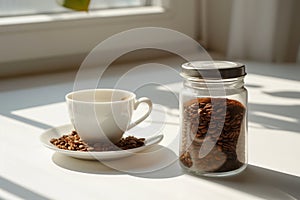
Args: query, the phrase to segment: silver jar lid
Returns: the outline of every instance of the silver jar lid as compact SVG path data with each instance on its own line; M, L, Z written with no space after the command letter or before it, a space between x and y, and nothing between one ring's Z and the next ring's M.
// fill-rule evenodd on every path
M245 66L244 64L234 62L224 61L194 61L192 62L184 63L182 66L182 70L181 75L186 78L192 78L211 79L227 79L240 77L246 75Z

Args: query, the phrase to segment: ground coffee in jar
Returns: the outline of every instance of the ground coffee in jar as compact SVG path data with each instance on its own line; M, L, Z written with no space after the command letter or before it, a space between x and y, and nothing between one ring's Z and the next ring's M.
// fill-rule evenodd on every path
M246 168L247 162L247 147L246 143L247 135L247 119L246 115L247 111L247 92L244 86L243 81L246 74L244 65L237 63L217 61L219 62L197 62L187 63L182 66L183 70L182 75L184 78L184 87L180 95L181 125L180 158L179 156L181 167L187 171L200 175L213 176L224 176L236 174Z

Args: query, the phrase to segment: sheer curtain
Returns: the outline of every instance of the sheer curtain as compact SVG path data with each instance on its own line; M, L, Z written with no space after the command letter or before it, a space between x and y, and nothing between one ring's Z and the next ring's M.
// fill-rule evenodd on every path
M263 61L273 61L277 62L290 61L296 61L298 55L300 40L300 24L299 20L300 0L232 0L232 10L228 45L227 56L232 59L236 58L243 59L253 59Z

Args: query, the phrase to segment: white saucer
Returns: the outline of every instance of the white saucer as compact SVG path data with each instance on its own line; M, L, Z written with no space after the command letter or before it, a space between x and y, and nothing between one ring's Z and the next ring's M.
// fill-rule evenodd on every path
M74 130L73 126L70 124L66 124L68 125L65 125L53 128L46 131L40 136L40 141L48 148L65 155L68 156L80 159L91 160L113 160L128 157L134 155L135 155L135 153L143 151L158 143L163 139L163 135L158 135L149 137L145 139L145 145L141 147L136 148L127 150L114 151L98 152L83 152L67 150L60 149L58 148L54 145L49 142L53 138L58 138L64 135L71 133L72 130Z

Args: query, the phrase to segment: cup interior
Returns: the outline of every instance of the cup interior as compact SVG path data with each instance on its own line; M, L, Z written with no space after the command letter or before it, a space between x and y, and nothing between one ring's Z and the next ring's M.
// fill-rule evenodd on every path
M134 94L128 91L113 89L93 89L91 90L85 90L77 91L70 93L66 95L66 99L73 101L82 102L105 103L118 102L122 102L131 100L132 98L136 98Z

